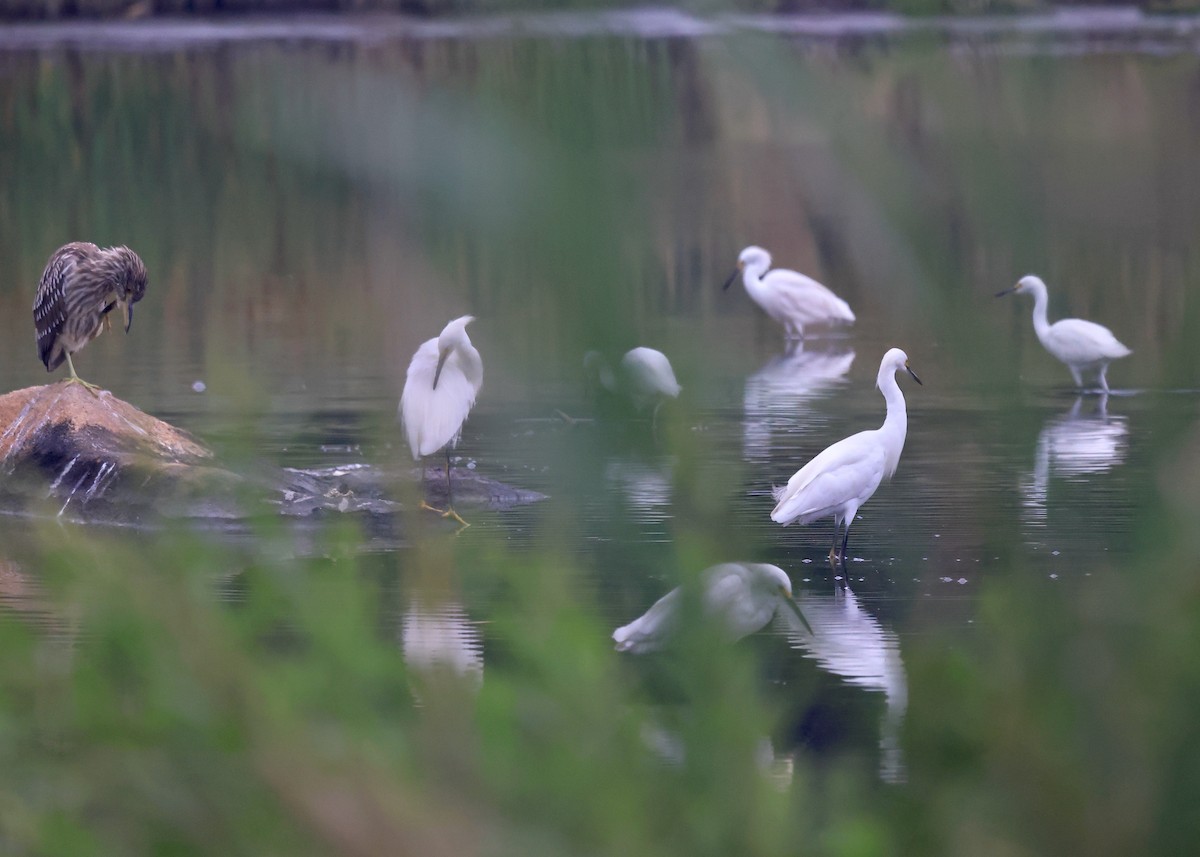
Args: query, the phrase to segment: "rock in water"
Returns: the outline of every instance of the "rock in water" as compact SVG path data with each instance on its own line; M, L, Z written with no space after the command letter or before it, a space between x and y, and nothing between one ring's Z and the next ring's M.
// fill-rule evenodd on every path
M139 510L169 511L173 500L190 507L220 484L226 495L239 478L212 465L212 453L189 435L102 390L97 396L78 384L62 382L19 390L0 396L0 497L7 508L23 509L39 502L52 503L60 514L68 510L96 512L98 516L127 520L140 518Z

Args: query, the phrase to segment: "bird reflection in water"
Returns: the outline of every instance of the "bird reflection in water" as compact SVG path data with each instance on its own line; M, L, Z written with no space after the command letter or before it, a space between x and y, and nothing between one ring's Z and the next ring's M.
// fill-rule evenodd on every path
M1048 420L1039 436L1032 472L1022 485L1023 502L1029 524L1045 526L1047 515L1047 500L1050 475L1070 481L1087 482L1089 477L1107 472L1124 461L1128 443L1126 417L1109 415L1107 411L1108 394L1098 396L1095 411L1082 415L1083 396L1078 397L1067 414Z
M787 638L792 647L801 650L821 668L855 686L884 694L886 706L880 729L880 777L887 782L903 782L906 775L900 739L900 730L907 705L907 682L896 634L863 608L849 586L842 586L832 594L803 593L799 599L804 616L812 627L811 632L782 611L779 616L787 623Z
M414 597L402 618L400 633L405 662L414 673L428 676L441 672L464 680L474 688L482 684L484 663L482 637L476 624L471 621L462 605L455 601L427 602L419 597Z
M843 382L855 358L854 350L806 350L803 342L790 341L786 352L773 358L746 379L744 391L743 454L748 461L767 461L770 457L772 432L787 432L796 425L798 410L811 401L829 393Z

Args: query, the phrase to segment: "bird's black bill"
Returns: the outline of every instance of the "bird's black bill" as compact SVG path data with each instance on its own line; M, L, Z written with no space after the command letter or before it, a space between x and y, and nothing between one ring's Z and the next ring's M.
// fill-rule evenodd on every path
M131 326L133 314L133 302L123 303L122 307L124 319L124 329L127 334Z
M799 619L809 634L815 636L815 633L811 627L796 601L791 598L785 597L783 599L788 605Z
M905 367L908 372L917 383L923 385L923 383L914 371L910 367L906 365Z
M727 290L733 283L741 272L740 269L734 271L725 282L722 288L723 290Z
M1017 290L1018 286L1012 286L1012 287L1005 289L995 293L995 297L1002 297L1014 292Z
M438 382L447 358L449 355L449 349L441 351L433 380L432 388L436 390Z

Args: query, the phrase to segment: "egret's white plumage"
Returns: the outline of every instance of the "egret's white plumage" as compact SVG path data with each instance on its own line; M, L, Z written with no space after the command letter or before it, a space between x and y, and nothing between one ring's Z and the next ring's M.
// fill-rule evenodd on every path
M621 361L621 370L626 391L636 407L640 410L665 398L678 398L682 388L677 381L669 360L661 351L646 347L636 347L625 354Z
M482 360L466 332L466 326L475 319L471 316L463 316L448 323L437 337L425 341L417 350L410 363L400 403L400 414L414 461L445 448L447 457L447 489L449 502L450 480L449 450L456 445L482 383L483 369Z
M1033 323L1036 334L1047 351L1067 366L1078 388L1083 387L1082 372L1096 370L1102 391L1108 392L1106 373L1109 362L1128 356L1132 351L1120 342L1109 329L1096 323L1080 319L1063 319L1050 325L1047 318L1048 293L1045 283L1038 276L1026 275L1013 287L997 293L997 297L1012 293L1030 293L1034 296Z
M701 573L704 609L709 617L719 622L733 642L763 628L775 615L780 606L790 605L803 623L804 619L792 598L791 581L783 570L773 564L734 562L712 566ZM661 598L641 616L612 632L617 650L639 653L657 650L665 644L676 629L681 609L682 590L676 588Z
M738 261L738 268L725 283L726 290L740 274L747 293L772 319L784 326L787 338L802 338L805 325L824 324L853 323L856 319L848 304L819 282L798 272L786 269L770 270L772 256L762 247L750 246L741 251Z
M682 389L677 380L668 358L660 351L646 347L636 347L624 354L615 372L603 355L596 351L588 351L584 358L584 366L589 384L615 396L625 397L638 412L654 406L656 415L658 406L667 398L677 398Z
M898 348L892 348L883 357L877 377L877 386L883 394L887 410L885 421L880 428L857 433L826 448L792 476L786 486L773 490L777 504L771 514L772 520L785 526L794 523L806 524L831 515L835 518L834 539L830 554L831 561L836 558L838 529L845 522L841 556L844 562L849 529L859 508L874 494L883 479L892 475L897 468L907 431L906 403L895 377L896 371L905 370L921 383L908 364L907 354Z

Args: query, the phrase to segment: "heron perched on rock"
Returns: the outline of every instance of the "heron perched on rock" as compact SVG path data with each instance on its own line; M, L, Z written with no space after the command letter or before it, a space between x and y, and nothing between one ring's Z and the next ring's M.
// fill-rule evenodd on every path
M50 257L43 272L34 301L33 311L39 355L47 370L52 371L66 361L70 371L69 382L78 382L94 392L97 387L79 379L70 356L111 326L111 311L119 308L127 334L131 324L134 304L144 297L148 279L143 262L135 252L124 246L104 248L85 242L71 242L57 249Z
M483 380L483 362L466 332L466 326L475 319L471 316L463 316L448 323L439 335L424 342L415 353L409 365L400 404L400 413L414 461L445 449L446 458L447 510L437 510L422 501L422 507L437 511L445 517L452 517L466 527L466 522L454 511L452 503L450 450L456 445Z

